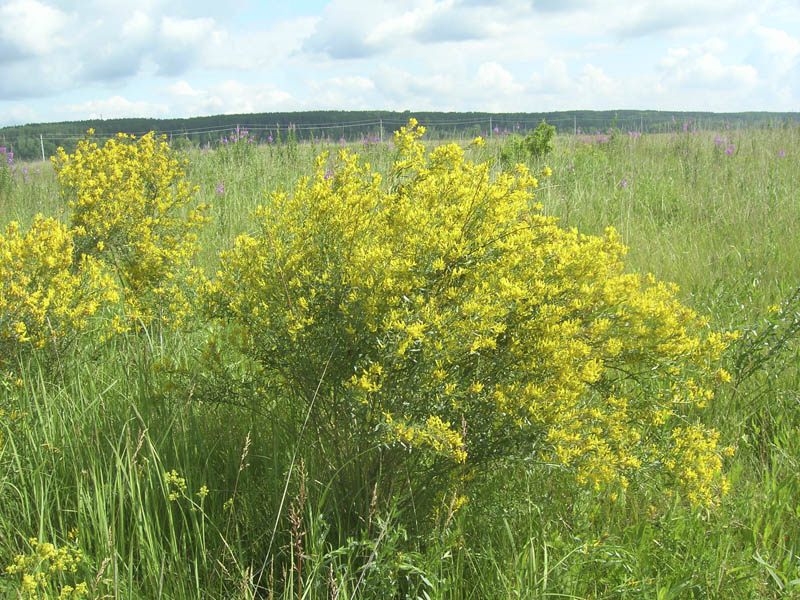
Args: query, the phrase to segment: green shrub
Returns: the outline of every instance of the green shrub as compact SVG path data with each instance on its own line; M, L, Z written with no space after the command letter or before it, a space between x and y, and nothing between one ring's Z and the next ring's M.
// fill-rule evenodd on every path
M519 162L525 162L531 159L543 158L553 150L553 140L557 128L548 124L543 120L534 131L523 138L516 134L510 135L504 142L501 148L501 163L506 167L510 167Z

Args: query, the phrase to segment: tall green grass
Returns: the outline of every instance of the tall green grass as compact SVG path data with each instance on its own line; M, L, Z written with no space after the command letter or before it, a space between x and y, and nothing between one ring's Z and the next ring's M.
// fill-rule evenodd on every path
M34 362L25 366L24 387L0 390L0 433L0 569L32 550L28 538L81 548L86 558L74 575L51 575L51 594L83 580L94 598L649 598L800 598L800 376L797 335L800 325L800 300L792 294L800 285L800 132L797 128L634 137L618 134L611 142L586 144L580 137L557 137L554 152L531 167L551 166L554 177L542 181L537 200L564 225L592 234L614 225L629 245L628 268L678 283L682 300L709 318L716 329L736 328L745 334L726 356L734 380L720 388L705 417L737 451L726 466L732 490L719 509L696 509L675 497L655 496L645 488L633 489L612 503L575 486L571 477L556 467L511 462L482 477L466 505L456 511L444 506L432 521L418 522L411 507L400 508L377 500L361 515L346 517L330 487L337 474L292 460L297 444L313 443L313 432L283 431L255 411L223 402L215 405L197 404L191 388L170 390L158 367L166 359L185 362L201 336L130 336L105 347L74 346L55 382ZM250 227L249 215L270 190L287 189L312 169L316 155L337 146L274 145L189 153L189 179L199 187L198 200L212 204L213 221L203 234L202 267L215 270L217 253ZM0 200L0 222L30 222L37 212L69 218L50 165L29 165L30 181L18 180ZM378 170L391 164L393 149L376 144L360 149ZM474 160L494 160L501 169L501 139L469 152ZM16 598L17 579L0 575L0 592Z

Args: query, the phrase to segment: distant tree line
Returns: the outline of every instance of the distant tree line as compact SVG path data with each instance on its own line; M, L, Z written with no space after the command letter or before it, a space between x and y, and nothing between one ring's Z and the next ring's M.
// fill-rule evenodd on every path
M485 135L502 135L508 133L525 133L534 129L543 120L556 127L558 133L593 133L613 127L620 130L647 133L683 131L684 127L696 129L771 127L793 125L800 123L800 112L749 112L727 113L619 110L498 113L477 112L319 111L234 114L174 119L133 118L30 124L0 128L0 145L12 150L19 160L34 160L53 155L59 145L70 152L90 128L94 129L96 139L102 141L121 132L140 135L152 131L166 134L173 143L184 146L215 146L238 128L245 131L257 143L279 143L291 139L301 142L325 140L353 142L366 139L388 141L393 131L406 123L412 115L429 130L425 138L434 140Z

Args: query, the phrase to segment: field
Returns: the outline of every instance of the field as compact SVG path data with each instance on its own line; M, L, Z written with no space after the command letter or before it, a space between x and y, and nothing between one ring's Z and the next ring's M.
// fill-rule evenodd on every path
M198 313L217 315L241 297L205 310L195 306L191 291L199 269L211 279L221 267L220 251L238 257L238 272L208 294L212 300L247 282L256 261L236 239L280 230L268 206L317 170L320 198L346 168L332 162L339 143L253 145L239 138L225 147L183 150L187 180L198 188L175 214L191 220L195 204L207 204L208 223L196 223L198 250L187 259L196 276L184 288L157 281L154 309L135 303L75 318L84 324L57 345L55 321L37 349L13 331L11 312L0 315L0 351L10 353L0 364L7 373L0 394L0 596L29 598L565 598L800 598L800 243L800 127L641 134L623 132L556 137L552 151L543 156L513 154L511 140L498 135L483 143L457 142L469 161L489 163L492 178L522 159L538 179L535 199L560 227L599 237L613 226L626 247L625 271L677 284L676 299L709 320L701 331L736 332L722 355L712 401L694 403L683 415L718 431L726 485L698 500L680 473L670 485L649 471L623 479L580 481L580 471L541 457L538 449L523 455L489 446L483 463L462 469L447 426L392 431L366 446L338 438L344 422L322 385L347 364L347 343L309 338L323 357L301 368L291 348L304 331L298 324L287 339L257 335L247 319L216 329ZM13 176L0 165L0 228L15 220L25 232L41 213L68 225L77 212L51 164L16 163ZM398 145L366 141L349 147L388 182ZM274 359L276 369L311 392L282 397L278 378L257 378ZM121 311L139 323L109 332L104 324ZM99 275L77 287L102 303ZM111 271L132 290L143 274L133 271ZM654 395L670 388L660 378L642 388ZM263 358L254 341L269 345L280 359ZM377 385L366 370L361 384L368 394ZM405 327L412 347L422 338ZM233 352L251 348L252 361ZM287 296L293 282L277 280ZM259 223L252 212L266 205Z

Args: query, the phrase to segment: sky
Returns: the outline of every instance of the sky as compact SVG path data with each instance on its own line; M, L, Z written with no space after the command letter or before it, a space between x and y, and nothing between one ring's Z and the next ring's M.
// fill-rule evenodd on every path
M292 1L204 0L0 0L0 125L124 117L172 118L229 113L318 110L358 110L527 112L626 109L681 111L800 111L800 0L365 0Z

